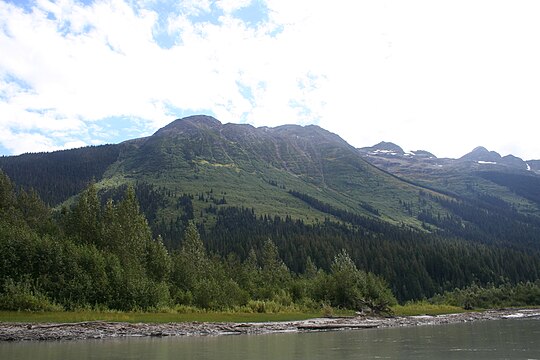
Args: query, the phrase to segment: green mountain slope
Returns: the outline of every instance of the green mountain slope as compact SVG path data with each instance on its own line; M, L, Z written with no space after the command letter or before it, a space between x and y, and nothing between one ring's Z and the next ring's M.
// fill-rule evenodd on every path
M310 221L321 220L326 216L290 194L290 190L302 192L338 208L369 216L377 216L369 209L376 209L379 217L393 223L404 223L419 227L421 223L405 211L399 200L420 206L419 195L421 188L402 181L379 170L362 159L355 149L336 135L316 126L303 127L290 125L273 128L255 128L249 125L223 124L212 118L203 116L196 116L173 122L145 140L132 145L124 157L105 174L103 185L139 180L182 193L197 194L211 191L225 198L227 205L254 208L258 214L290 216Z

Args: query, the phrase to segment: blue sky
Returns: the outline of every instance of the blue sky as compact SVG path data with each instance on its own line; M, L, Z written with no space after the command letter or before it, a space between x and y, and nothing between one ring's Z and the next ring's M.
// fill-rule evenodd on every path
M459 157L480 144L503 155L511 153L526 159L540 159L539 125L540 121L540 22L536 21L540 10L539 1L465 0L358 1L210 0L163 1L159 0L44 0L30 1L0 0L0 156L118 142L148 135L177 118L200 113L212 115L223 122L248 123L258 126L275 126L285 124L316 124L336 133L355 146L369 146L382 141L393 141L408 150L427 149L438 156Z

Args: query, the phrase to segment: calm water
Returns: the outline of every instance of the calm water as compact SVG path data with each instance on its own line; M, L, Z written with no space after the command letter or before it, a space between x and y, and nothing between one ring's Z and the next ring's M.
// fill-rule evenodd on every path
M540 319L521 319L480 322L462 324L389 329L381 329L295 334L280 334L253 336L234 336L185 338L98 340L62 342L28 343L0 343L0 359L12 360L69 359L83 360L88 359L217 359L221 360L244 359L328 359L336 360L347 359L540 359Z

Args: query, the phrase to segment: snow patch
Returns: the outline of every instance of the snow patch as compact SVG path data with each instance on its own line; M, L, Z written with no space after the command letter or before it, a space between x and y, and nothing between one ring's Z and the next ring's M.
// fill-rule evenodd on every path
M380 150L380 149L372 152L369 154L375 155L379 154L390 155L395 156L399 154L391 150Z
M527 168L527 170L530 171L532 170L530 165L527 163L526 162Z
M478 161L478 164L488 164L493 165L497 164L496 162L486 161Z

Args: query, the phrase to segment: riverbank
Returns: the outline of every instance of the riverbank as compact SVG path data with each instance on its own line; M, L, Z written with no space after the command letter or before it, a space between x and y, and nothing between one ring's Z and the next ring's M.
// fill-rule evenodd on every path
M400 316L387 318L362 316L354 317L328 318L319 318L295 321L254 323L208 322L165 323L161 324L93 321L74 323L0 323L0 341L82 340L87 339L104 339L126 337L138 337L151 336L155 337L176 336L206 336L277 333L342 330L412 326L435 325L525 317L540 317L540 309L504 309L487 311L431 316Z

